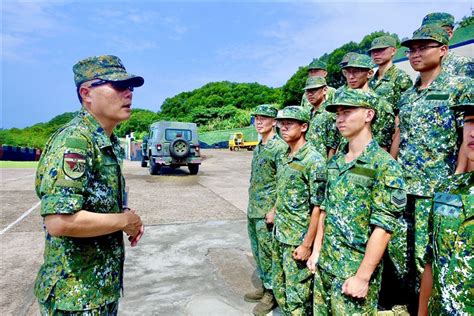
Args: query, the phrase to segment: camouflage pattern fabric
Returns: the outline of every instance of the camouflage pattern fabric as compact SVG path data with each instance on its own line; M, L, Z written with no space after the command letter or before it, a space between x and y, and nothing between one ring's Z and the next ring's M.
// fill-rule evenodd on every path
M432 24L430 25L426 25L422 26L413 32L412 38L404 40L401 43L402 46L409 47L413 41L428 40L435 41L443 45L449 45L449 35L446 30L441 27L437 25Z
M436 12L428 14L423 18L422 25L422 26L427 25L437 25L443 27L443 26L447 26L454 27L455 22L454 17L454 16L448 13L442 12Z
M263 104L256 107L256 108L251 114L252 116L256 116L258 115L270 117L275 118L277 115L278 110L272 105L270 104Z
M378 70L369 82L369 86L378 96L394 106L398 103L401 97L402 93L411 87L413 83L409 75L404 71L398 68L393 64L385 73L382 78L379 79L379 74Z
M351 53L348 57L345 64L341 67L342 69L352 67L356 68L371 69L375 67L376 66L372 61L371 57L368 56L368 55L356 53Z
M309 123L310 119L310 111L300 106L294 105L290 105L278 111L278 113L276 119L279 120L285 120L287 119L292 120L296 120L305 123Z
M327 147L331 148L336 149L339 143L340 135L336 127L335 123L336 119L335 114L325 111L325 106L329 103L325 102L314 112L312 112L312 119L311 119L308 131L306 134L306 140L312 143L312 144L321 155L325 158L327 158Z
M70 122L53 135L47 143L39 163L36 176L36 192L41 201L41 213L43 217L52 214L73 214L80 210L85 210L98 213L122 213L125 182L121 172L124 152L115 136L108 137L102 127L83 107L81 112ZM71 311L79 311L99 308L110 302L118 301L122 284L122 276L124 257L123 235L121 231L103 236L90 238L54 237L45 230L46 238L45 242L44 261L36 279L34 292L41 305L46 302L58 310Z
M271 227L267 226L265 219L259 218L247 218L247 227L253 256L256 263L257 271L260 278L265 289L272 289L272 257L273 235Z
M114 316L118 315L118 305L119 307L118 301L110 303L105 305L98 308L81 311L68 311L60 310L56 309L53 305L48 302L44 304L40 304L39 309L40 307L40 314L43 316Z
M325 101L330 103L334 100L336 89L332 87L328 86L327 87L328 89L326 95L326 99ZM310 110L310 112L313 107L312 105L308 100L306 94L307 93L304 93L300 104L301 106L306 108Z
M401 215L406 204L406 196L402 171L397 162L374 141L371 141L360 156L348 164L344 157L347 152L347 146L337 153L328 163L328 179L325 199L322 207L326 212L324 239L318 264L322 269L331 271L332 275L342 279L347 279L356 273L364 257L367 243L373 230L373 226L377 226L389 232L393 232L398 229L398 219Z
M308 141L304 146L291 158L288 151L283 157L277 171L277 209L275 219L275 239L282 243L289 245L298 246L302 243L309 227L311 212L313 206L318 206L323 202L326 179L326 164L324 159Z
M455 76L465 76L470 78L474 78L474 59L470 57L457 55L453 51L449 50L447 55L442 59L442 63L443 71Z
M474 235L474 171L453 176L447 179L434 198L430 221L430 241L426 257L427 262L432 262L433 282L433 288L429 307L431 315L474 315L474 298L473 294L474 284L474 251L473 247Z
M327 65L324 61L314 58L308 66L308 70L315 70L319 69L323 70L327 70Z
M273 257L272 275L273 285L273 293L283 315L302 316L311 315L312 303L311 297L313 282L313 275L310 270L306 267L306 261L293 260L292 253L298 247L289 245L276 241L274 245L272 253Z
M381 36L376 38L372 41L370 49L367 51L369 52L373 50L378 49L390 47L392 47L396 48L397 44L397 40L394 37L390 36Z
M319 267L316 270L314 281L314 292L313 315L322 316L328 316L332 315L336 316L357 315L377 315L377 310L378 294L380 289L381 279L381 270L379 269L374 272L369 283L369 288L367 297L362 300L355 299L342 293L342 287L346 279L337 277L332 274L330 270L325 270Z

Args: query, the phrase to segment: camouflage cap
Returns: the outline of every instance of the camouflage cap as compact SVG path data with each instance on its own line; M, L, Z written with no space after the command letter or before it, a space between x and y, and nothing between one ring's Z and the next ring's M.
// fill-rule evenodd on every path
M469 113L469 115L470 115L474 114L474 98L473 89L471 88L465 93L460 97L458 103L454 106L450 108L453 110L459 112L465 112L465 114Z
M308 70L316 69L327 70L327 64L324 62L318 59L313 59L311 63L308 66Z
M354 67L355 68L365 68L371 70L374 66L372 59L368 55L355 53L355 54L350 55L347 61L347 62L342 68Z
M297 120L302 122L309 123L310 119L310 111L304 107L296 105L291 105L293 106L288 106L279 111L278 110L278 114L276 118L277 120L290 119Z
M326 78L317 76L315 77L311 77L307 78L305 86L303 89L304 90L321 88L322 87L327 86L327 84L325 79Z
M337 109L337 107L341 106L356 107L362 107L376 110L376 100L373 95L360 89L350 89L350 88L343 91L331 104L327 105L326 109L327 111L335 113Z
M253 116L262 115L260 116L265 116L269 117L274 118L277 116L278 110L273 106L269 104L261 104L263 105L259 105L251 114Z
M409 47L413 41L428 40L435 41L443 45L448 45L449 41L449 36L446 30L439 26L431 24L433 25L425 25L414 31L412 38L402 41L401 46Z
M381 36L374 39L371 44L371 48L367 51L370 52L371 50L385 48L389 47L393 47L395 48L397 44L397 40L394 37L390 36Z
M126 72L126 70L121 61L118 57L111 55L103 55L101 56L95 56L84 59L78 62L73 66L74 80L77 87L79 87L84 82L95 79L100 79L108 81L130 81L130 84L134 87L138 87L143 85L144 81L142 77L133 75Z
M424 17L422 22L422 26L429 25L436 25L441 27L445 26L454 27L454 16L448 13L442 12L436 12L428 14Z
M344 67L347 63L350 57L359 53L354 52L349 52L345 54L342 59L340 63L338 64L342 67Z

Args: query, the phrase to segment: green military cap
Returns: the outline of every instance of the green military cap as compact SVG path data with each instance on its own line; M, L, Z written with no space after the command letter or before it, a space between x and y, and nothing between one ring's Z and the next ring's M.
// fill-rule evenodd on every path
M73 66L74 80L77 87L78 87L83 83L90 80L97 79L116 82L117 81L129 81L132 87L138 87L144 84L144 80L142 77L133 75L126 72L126 70L121 61L118 57L111 55L103 55L101 56L95 56L84 59L78 62Z
M371 44L371 48L367 51L370 52L371 50L384 48L391 47L396 47L397 43L397 41L394 37L390 36L381 36L374 39Z
M454 16L448 13L442 12L436 12L428 14L424 17L422 22L422 26L429 25L437 25L441 27L446 26L454 27Z
M311 63L308 66L308 70L317 69L327 70L327 64L324 62L318 59L313 59Z
M326 86L327 84L325 79L326 78L317 76L315 77L311 77L307 78L306 83L306 84L303 90L314 89L315 89Z
M460 97L458 102L455 106L451 107L452 110L460 112L464 112L465 115L473 115L474 113L474 98L473 89L469 89L469 91L467 91Z
M309 123L310 119L310 114L309 110L304 107L295 105L291 105L293 106L288 106L279 111L278 110L278 114L276 118L277 120L290 119L297 120L302 122Z
M271 118L275 118L277 116L278 110L273 106L269 104L261 104L263 105L259 105L251 114L253 116L258 116L256 115L271 117Z
M347 63L348 59L352 56L358 54L358 53L353 52L349 52L345 54L342 59L340 63L338 64L342 67L344 67Z
M361 68L371 69L375 66L374 65L371 58L368 55L355 53L351 55L348 57L347 62L342 68L346 68L350 67Z
M414 31L412 38L402 41L401 45L407 47L414 41L423 40L430 40L435 41L443 45L448 45L449 41L449 36L446 30L439 26L431 24L433 25L425 25Z
M376 101L373 95L366 92L361 89L346 89L330 104L326 108L327 111L335 113L338 106L359 107L369 108L376 110Z

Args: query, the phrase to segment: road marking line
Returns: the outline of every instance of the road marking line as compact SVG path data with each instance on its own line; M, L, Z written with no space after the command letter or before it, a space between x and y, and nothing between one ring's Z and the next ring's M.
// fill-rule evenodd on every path
M10 181L14 181L19 180L25 178L31 177L35 175L34 173L26 176L24 176L20 177L11 179L1 179L1 181L5 182Z
M35 209L40 205L41 201L40 201L35 204L35 205L25 212L16 220L7 226L7 227L0 231L0 235L2 235L11 228L22 220L27 216Z

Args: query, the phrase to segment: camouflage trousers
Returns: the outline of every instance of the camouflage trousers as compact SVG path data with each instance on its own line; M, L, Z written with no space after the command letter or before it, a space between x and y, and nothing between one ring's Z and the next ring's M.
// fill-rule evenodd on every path
M248 218L247 225L253 256L256 262L257 270L260 278L265 289L272 289L272 279L271 275L272 271L272 253L273 235L272 231L268 229L265 220L260 218Z
M118 305L119 305L118 301L113 302L102 306L98 308L80 311L66 311L57 309L54 304L50 299L43 303L39 303L40 314L43 316L116 316L118 313Z
M306 261L295 260L292 256L293 252L297 247L279 242L275 240L273 246L273 263L272 268L273 288L273 292L277 302L281 310L284 315L311 315L311 308L312 302L311 297L312 291L313 275L310 270L306 267Z
M362 300L352 298L343 294L342 291L342 286L346 279L344 279L334 276L329 272L318 267L316 271L314 282L314 293L313 314L320 316L333 315L337 316L350 315L377 315L377 306L381 280L381 268L375 271L369 283L369 288L367 297Z

